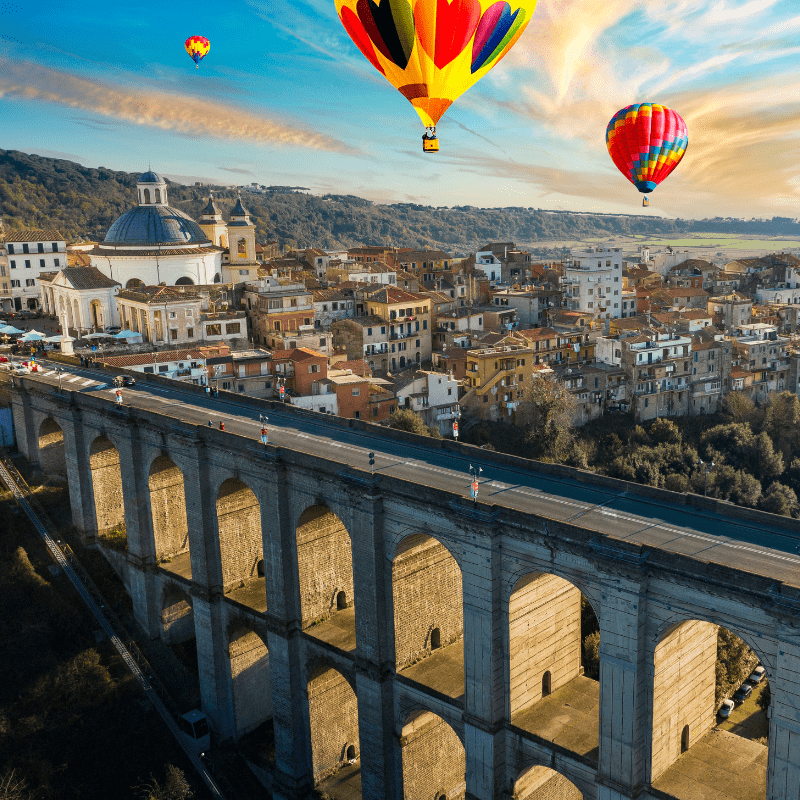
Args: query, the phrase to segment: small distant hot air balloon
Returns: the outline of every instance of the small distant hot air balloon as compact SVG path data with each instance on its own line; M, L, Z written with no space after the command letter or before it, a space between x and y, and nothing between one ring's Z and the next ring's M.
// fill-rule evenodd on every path
M688 146L688 134L686 124L678 113L659 104L644 103L631 105L618 111L607 125L606 142L609 153L617 168L643 193L650 193L666 178L681 161ZM647 198L643 198L643 206L649 205Z
M196 64L196 68L199 68L199 63L208 53L210 49L210 44L209 40L202 36L191 36L186 40L185 45L186 51Z
M414 107L427 129L423 137L423 151L436 152L439 148L434 127L452 103L499 62L520 37L535 10L536 0L415 0L386 0L335 0L337 12L346 31L365 57Z

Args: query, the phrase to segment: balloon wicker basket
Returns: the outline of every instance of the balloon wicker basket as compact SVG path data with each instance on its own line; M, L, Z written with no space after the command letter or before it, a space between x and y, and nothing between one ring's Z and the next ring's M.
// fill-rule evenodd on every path
M430 152L439 152L439 142L437 137L429 138L423 136L423 152L429 153Z
M644 197L642 201L642 206L645 207L649 207L649 203L650 204L648 197Z

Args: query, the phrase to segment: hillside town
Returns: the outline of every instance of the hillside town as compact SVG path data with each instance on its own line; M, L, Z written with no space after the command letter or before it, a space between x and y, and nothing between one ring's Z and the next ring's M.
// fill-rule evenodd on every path
M537 374L561 383L576 399L574 423L577 427L604 414L631 413L637 421L718 412L726 395L737 392L760 402L773 392L799 392L798 310L800 306L800 258L785 252L719 264L693 257L689 250L637 246L634 253L606 245L573 251L561 262L539 263L512 242L489 242L465 256L391 245L281 251L276 242L261 244L241 195L226 221L211 195L197 222L168 204L167 181L149 170L137 180L135 204L112 224L102 242L68 242L58 230L0 228L0 311L20 331L48 319L57 325L40 337L45 347L123 368L260 398L275 399L318 412L384 424L395 411L409 409L442 435L452 436L458 419L516 422L525 388Z

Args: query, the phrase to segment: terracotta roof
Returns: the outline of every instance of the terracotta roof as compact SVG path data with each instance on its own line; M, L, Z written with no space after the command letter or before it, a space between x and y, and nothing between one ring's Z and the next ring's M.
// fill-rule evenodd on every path
M352 300L352 296L345 294L340 288L330 288L326 289L317 289L313 290L313 300L316 302L339 300Z
M91 260L87 253L83 251L68 251L67 256L67 262L69 267L91 267Z
M209 246L184 249L152 249L132 250L109 247L104 248L96 247L87 253L92 256L111 257L115 258L124 257L138 257L145 256L156 257L176 255L199 255L225 251L219 247L209 245ZM237 265L233 264L223 266L234 268L241 266L256 266L255 262L254 264Z
M288 357L291 361L300 362L315 358L319 358L326 359L327 357L323 354L310 349L301 347L301 348L290 349Z
M428 300L427 295L412 293L393 287L384 287L369 298L375 302L395 304L393 303L414 302L420 300Z
M2 241L14 243L37 242L52 242L65 241L65 238L61 232L55 229L29 229L22 228L18 229L7 229L2 236Z
M522 330L516 332L527 340L532 341L547 339L559 336L558 332L549 327L542 327L544 328Z
M62 270L61 273L67 282L75 289L97 289L110 288L116 286L120 286L119 282L112 280L94 267L72 267Z
M158 352L132 354L128 355L113 356L102 359L106 365L120 367L138 366L194 359L204 359L216 356L230 355L230 348L226 346L219 347L209 347Z

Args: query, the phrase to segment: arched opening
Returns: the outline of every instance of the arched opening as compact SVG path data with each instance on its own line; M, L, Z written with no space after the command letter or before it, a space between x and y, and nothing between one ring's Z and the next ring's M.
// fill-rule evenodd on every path
M336 604L337 610L343 610L347 608L347 597L345 591L338 591L336 598Z
M97 533L106 544L116 549L126 550L127 546L127 539L124 510L124 500L121 475L120 456L115 446L103 435L93 441L90 447L89 462L93 492Z
M360 754L358 749L359 735L357 698L349 682L339 671L325 664L312 671L307 686L314 783L318 784L347 764L351 759L350 750L352 746L352 760L358 760Z
M354 763L356 759L356 749L355 745L347 745L345 758L349 763Z
M90 323L92 328L99 330L104 330L104 320L102 308L102 305L99 300L92 300L90 303Z
M161 203L161 192L159 188L154 189L155 199L155 203Z
M184 482L183 473L168 456L158 456L150 466L148 481L156 558L165 569L191 580L191 565Z
M38 445L39 453L39 464L42 471L50 476L56 476L67 480L67 467L65 455L63 431L53 418L49 417L42 422L39 431Z
M430 642L431 650L437 649L441 647L441 633L440 628L436 627L431 631Z
M411 714L402 728L401 741L403 787L403 800L413 800L430 797L463 798L466 789L465 772L465 751L460 739L451 726L436 714L425 710Z
M560 800L584 800L584 795L575 785L564 776L552 769L540 765L536 765L524 771L516 780L513 790L513 796L515 800L552 800L556 798Z
M399 364L400 368L404 368L406 364L406 360L404 356L400 356L399 360Z
M261 578L265 577L265 571L264 560L262 559L257 562L257 576Z
M136 278L130 278L126 283L126 289L132 289L134 290L142 287L146 284L140 279Z
M515 583L508 602L510 691L509 698L511 721L514 726L546 737L556 744L590 759L597 759L599 750L599 628L595 614L577 587L561 577L548 573L534 572L523 576Z
M225 248L227 247L227 236L224 234L220 234L218 242L220 247Z
M253 492L247 485L237 478L230 478L222 483L218 492L216 502L223 580L223 591L234 599L259 611L266 611L266 592L264 579L258 576L258 562L264 559L260 507L258 500Z
M194 285L194 281L191 278L183 276L176 280L175 285Z
M75 328L80 332L83 328L82 320L79 309L79 304L76 298L73 302L73 319Z
M728 629L706 621L684 620L669 627L656 642L653 654L651 785L656 789L683 800L703 796L712 796L720 790L719 770L725 770L724 794L731 800L747 800L766 797L770 723L766 712L770 699L770 689L763 668L755 672L760 659L744 641Z
M179 644L195 638L195 630L191 597L177 586L170 585L165 592L162 607L161 618L162 626L161 639L170 644Z
M220 283L221 281L221 277L220 273L215 273L213 281L215 283Z
M145 204L150 204L151 202L151 197L149 188L145 188L143 191L144 201Z
M230 631L228 652L230 663L236 731L239 736L251 731L272 716L269 661L269 653L266 643L257 633L245 625L233 624Z
M247 252L247 243L244 238L240 238L237 242L237 253L239 257L247 258Z
M394 611L396 668L406 676L452 697L459 697L464 693L463 607L461 570L457 562L444 545L431 537L421 534L414 534L403 539L396 553L392 567L392 586ZM433 629L438 629L438 648L433 648Z
M296 530L302 621L302 626L311 634L348 651L356 648L354 605L347 606L346 597L353 597L352 558L350 536L340 518L326 507L316 505L308 508L300 516ZM345 603L343 607L339 606L340 595L344 596Z

